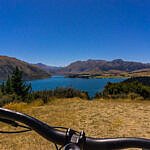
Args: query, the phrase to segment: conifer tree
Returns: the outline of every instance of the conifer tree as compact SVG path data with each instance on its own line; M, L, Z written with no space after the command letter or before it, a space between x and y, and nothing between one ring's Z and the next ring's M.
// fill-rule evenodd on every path
M5 92L8 94L12 94L13 91L12 86L12 82L10 77L9 75L5 85Z
M21 72L17 66L16 68L12 75L11 79L12 87L13 91L16 95L21 96L22 99L25 99L27 95L31 92L31 85L29 84L28 86L25 82L24 80L23 82L22 76L23 78L22 74L22 70Z
M1 91L4 95L5 93L5 84L6 83L2 82L1 87Z
M7 80L6 82L2 82L1 86L1 90L4 95L7 94L11 94L13 93L20 97L21 97L22 100L25 100L30 92L31 92L31 86L30 84L26 84L24 80L23 82L22 76L23 78L22 74L22 70L21 72L17 66L16 68L12 74L11 78L9 75Z

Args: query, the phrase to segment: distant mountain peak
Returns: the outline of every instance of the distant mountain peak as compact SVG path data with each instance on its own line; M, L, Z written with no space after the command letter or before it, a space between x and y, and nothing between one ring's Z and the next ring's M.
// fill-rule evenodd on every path
M46 65L44 64L40 62L41 63L36 63L39 65Z
M64 67L51 66L41 63L36 63L38 64L34 64L34 65L39 67L45 71L49 73L54 74L59 70Z
M119 62L117 63L122 62L126 62L122 59L115 59L111 61L114 62Z
M40 67L43 67L48 66L44 64L40 62L40 63L33 64Z

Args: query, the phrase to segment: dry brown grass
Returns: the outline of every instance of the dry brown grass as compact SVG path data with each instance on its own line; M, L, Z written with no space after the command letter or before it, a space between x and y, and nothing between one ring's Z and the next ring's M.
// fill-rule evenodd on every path
M35 117L53 126L62 126L74 129L79 131L84 130L87 136L102 137L126 137L124 136L133 137L141 137L150 138L150 101L140 101L118 100L114 101L108 100L98 100L90 101L82 100L78 98L74 98L70 99L55 100L47 105L39 105L35 104L33 105L18 104L19 106L16 104L7 105L7 108L16 109L20 111ZM0 134L0 149L3 150L37 150L35 149L42 150L55 150L54 145L44 139L34 132L26 133L15 135ZM5 125L0 123L0 128L4 130L10 129L10 127L3 126Z

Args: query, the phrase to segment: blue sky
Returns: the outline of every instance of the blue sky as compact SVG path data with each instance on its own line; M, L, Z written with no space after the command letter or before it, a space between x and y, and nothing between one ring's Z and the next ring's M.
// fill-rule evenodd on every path
M120 58L127 60L146 62L150 62L150 0L0 0L0 55L6 55L11 56L33 63L42 62L51 65L64 66L75 60L98 59L103 59L110 60Z

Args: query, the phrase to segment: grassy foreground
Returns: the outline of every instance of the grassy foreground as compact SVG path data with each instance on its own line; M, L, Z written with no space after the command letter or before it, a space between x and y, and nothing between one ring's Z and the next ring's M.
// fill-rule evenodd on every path
M52 126L62 126L74 129L79 131L84 130L87 136L102 137L126 137L124 136L133 137L141 137L150 138L150 101L141 101L119 100L98 100L90 101L82 100L78 98L74 98L70 99L62 99L55 100L46 105L42 105L38 102L27 105L22 103L18 104L11 104L6 106L7 108L12 109L28 114L41 120ZM0 149L3 150L37 150L35 149L44 150L55 150L54 145L49 142L32 131L33 132L19 134L15 135L15 134L10 135L6 134L0 134ZM13 127L9 127L1 123L0 124L0 130L14 130Z

